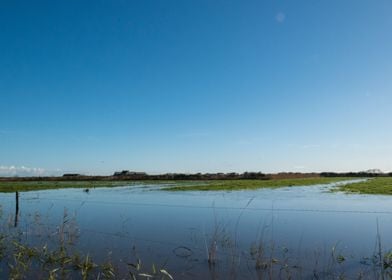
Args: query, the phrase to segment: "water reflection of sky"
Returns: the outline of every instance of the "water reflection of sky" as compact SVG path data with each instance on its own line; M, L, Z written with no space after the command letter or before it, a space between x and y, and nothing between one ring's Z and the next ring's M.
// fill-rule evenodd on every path
M205 258L205 243L217 228L232 241L236 239L243 251L249 250L251 244L261 239L267 242L273 240L275 244L295 249L305 254L317 249L327 250L337 243L349 254L366 255L373 253L377 235L377 220L384 247L392 248L392 240L388 239L392 232L392 198L388 196L345 194L328 192L328 187L320 185L309 187L294 187L226 192L172 192L156 190L156 186L139 186L91 189L88 193L80 189L52 190L20 193L20 227L26 227L30 215L39 212L42 222L54 225L61 224L65 208L70 216L75 215L81 234L79 238L80 248L99 254L105 251L128 251L135 246L149 255L164 257L164 251L170 251L177 246L187 246L198 252L200 258ZM0 200L4 216L12 214L15 209L15 194L2 194Z

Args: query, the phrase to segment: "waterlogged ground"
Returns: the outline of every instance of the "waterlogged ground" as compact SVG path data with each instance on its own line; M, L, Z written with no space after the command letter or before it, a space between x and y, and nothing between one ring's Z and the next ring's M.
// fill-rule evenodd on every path
M161 190L169 185L144 185L112 188L80 189L46 190L19 193L19 215L15 222L16 200L15 193L0 194L2 230L8 234L17 233L20 242L38 246L56 239L59 234L65 228L72 243L73 249L91 257L95 262L100 263L110 260L117 269L115 276L126 275L128 266L141 262L145 270L152 272L161 269L169 272L174 279L285 279L291 276L295 279L311 279L317 276L321 279L328 279L340 276L355 278L362 272L367 279L378 277L381 270L373 256L380 252L378 244L380 239L383 256L392 248L392 196L348 194L330 191L337 184L236 191L197 191L175 192ZM9 271L3 261L0 278L7 278ZM93 269L90 278L96 279ZM147 279L141 274L139 279Z

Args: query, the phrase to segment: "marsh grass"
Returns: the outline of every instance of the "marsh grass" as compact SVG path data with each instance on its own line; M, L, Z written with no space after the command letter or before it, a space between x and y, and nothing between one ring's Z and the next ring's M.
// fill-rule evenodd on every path
M284 179L258 180L252 180L248 179L240 180L226 180L204 181L198 182L194 184L186 185L177 185L163 188L163 190L172 191L224 191L247 190L252 190L264 188L275 188L297 186L307 186L321 184L326 184L350 180L352 178L335 178L316 177L312 178L306 178Z
M62 189L73 188L81 188L84 192L89 193L91 189L105 187L113 187L136 186L162 185L185 184L192 184L198 181L191 181L183 180L185 181L162 180L128 180L101 180L69 181L60 181L50 180L46 181L42 180L38 180L36 181L0 181L0 193L25 192L29 191L46 190Z
M369 257L360 259L360 263L355 264L358 259L346 254L338 243L325 251L324 255L316 251L313 257L307 257L307 264L300 266L298 259L302 257L294 250L280 246L274 242L273 227L273 216L269 225L264 225L258 236L258 240L249 247L249 251L240 251L238 244L241 213L234 222L233 231L226 229L227 225L219 223L219 219L215 216L215 228L207 242L208 264L211 279L249 279L248 275L253 275L252 279L392 279L392 251L383 251L382 240L377 226L377 233L374 254ZM174 279L166 268L166 262L160 265L148 263L143 263L141 258L136 253L124 262L110 258L99 262L95 260L93 255L88 252L78 252L77 247L80 232L76 222L76 216L69 214L65 208L61 223L54 229L48 229L48 233L42 231L38 233L44 242L36 242L26 236L34 231L22 233L11 225L7 228L0 223L0 270L0 278L9 279L131 279ZM193 254L192 248L180 247L186 253L178 255L183 258ZM42 227L41 217L37 214L31 216L38 227ZM267 230L271 231L271 238L267 239ZM244 271L244 266L248 266L248 271ZM355 271L351 271L354 263ZM207 266L204 258L203 265Z
M361 182L340 186L339 187L334 189L333 191L342 191L348 193L370 194L391 195L392 195L392 177L379 177L375 178L369 179L368 180Z
M313 255L300 256L301 244L296 252L284 246L279 246L274 242L273 217L272 212L271 224L264 224L256 242L252 243L247 255L240 251L237 244L238 234L237 229L242 215L240 214L235 224L232 238L226 234L230 231L224 229L220 223L215 220L216 227L213 231L211 242L208 252L213 249L214 255L208 254L208 262L211 279L248 279L249 277L244 278L245 273L241 266L240 257L245 262L249 272L257 279L359 279L376 279L381 280L392 279L392 250L386 251L383 248L377 222L377 228L376 243L374 252L370 257L364 258L358 258L351 254L346 253L344 247L338 242L330 247L321 251L315 248ZM230 242L226 242L226 253L217 251L219 240L234 240ZM217 264L222 264L224 256L227 260L226 271L219 270ZM267 233L271 235L268 242L266 237ZM301 265L301 258L304 258L305 263Z
M226 180L174 181L169 180L161 181L157 181L153 180L149 181L19 181L0 181L0 193L10 193L20 191L20 192L57 189L76 188L81 188L84 192L89 193L91 189L105 187L116 187L140 185L164 185L160 190L171 191L224 191L247 190L253 190L263 188L276 188L296 186L308 186L320 184L327 184L352 180L354 178L344 177L313 177L309 178L279 179L260 180L256 179ZM392 194L392 177L381 178L377 178L361 183L351 183L347 185L340 186L338 190L349 192L359 192L373 194Z
M126 271L124 275L120 273L111 260L105 262L97 263L89 253L81 253L77 250L79 231L76 222L76 216L70 216L65 208L62 218L62 222L58 225L54 231L48 228L45 234L42 229L38 234L36 230L32 228L27 231L22 231L11 226L4 226L10 222L0 225L0 279L48 279L52 280L57 279L141 279L174 279L171 275L163 266L159 267L152 263L152 268L143 267L140 259L137 260L136 264L126 263ZM36 227L42 227L40 220L35 214L33 220L37 223ZM28 228L35 226L29 225ZM39 241L41 237L43 242ZM32 237L40 237L35 239Z
M7 193L19 191L32 191L43 190L56 189L77 188L81 188L85 190L90 190L91 188L108 187L116 187L132 185L139 184L152 184L155 182L147 182L125 181L0 181L0 192Z
M223 223L218 221L215 211L214 212L214 229L210 237L205 234L205 243L207 255L207 261L210 268L214 267L217 263L218 259L218 248L231 248L231 240L227 231L226 227Z
M10 279L60 279L149 279L169 279L173 280L173 276L163 267L158 267L154 264L145 266L139 258L133 263L128 262L128 277L119 273L112 261L98 263L88 254L83 255L60 243L57 247L41 246L29 246L20 241L7 237L7 246L4 248L4 236L0 243L6 251L6 255L1 259L1 263L6 263L7 267L2 275ZM277 250L275 245L259 242L258 247L250 250L251 257L247 260L252 260L256 263L253 267L256 279L383 279L391 279L392 251L376 253L363 264L368 270L358 270L355 276L346 272L346 261L350 258L336 245L331 248L328 261L318 260L318 264L312 270L302 274L302 269L295 265L295 258L290 255L288 247ZM230 271L226 274L213 265L210 269L210 276L214 279L245 279L240 269L229 267Z

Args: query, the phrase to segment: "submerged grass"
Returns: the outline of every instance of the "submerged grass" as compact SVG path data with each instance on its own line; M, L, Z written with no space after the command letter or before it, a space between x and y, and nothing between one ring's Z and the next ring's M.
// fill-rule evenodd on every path
M320 184L325 184L338 182L348 180L352 178L341 178L343 177L336 178L314 177L312 178L279 179L263 180L222 180L208 181L198 182L198 184L172 186L164 188L162 190L175 191L201 191L240 190L250 190L264 188L275 188L295 186L306 186Z
M90 189L88 188L107 187L116 187L134 185L139 184L162 184L162 181L0 181L0 193L14 192L19 191L21 192L26 191L47 190L52 189L78 188ZM165 181L165 183L171 183L169 182Z
M28 279L80 279L84 280L93 279L152 279L173 280L171 274L165 269L164 265L159 266L152 263L152 269L148 262L146 266L138 257L134 263L132 256L126 256L122 259L113 261L110 257L112 251L107 251L108 259L97 262L89 252L82 252L78 251L78 242L79 230L76 223L76 217L70 217L65 208L62 223L57 226L53 225L51 226L38 223L28 223L27 231L23 231L17 228L7 226L7 222L2 220L0 214L0 278L17 280ZM37 234L36 229L42 229L43 233Z
M0 193L20 192L55 189L76 188L84 188L87 192L90 188L109 187L117 187L134 185L149 184L159 185L164 184L170 184L170 186L162 188L165 190L175 191L192 190L198 190L202 191L215 190L240 190L247 189L270 188L276 188L288 186L303 186L319 184L324 184L347 180L348 178L336 178L315 177L311 178L279 179L261 180L253 179L231 180L217 180L195 181L183 180L185 181L172 181L167 180L163 181L159 180L141 181L0 181Z
M109 187L115 187L137 185L143 184L148 185L153 184L158 185L165 184L170 185L161 189L171 191L220 191L251 190L263 188L275 188L295 186L307 186L319 184L325 184L339 182L354 179L347 177L313 177L311 178L277 179L263 180L252 179L230 180L182 181L89 181L0 181L0 193L5 193L30 191L56 189L75 188L84 188L87 192L90 188ZM334 191L341 191L349 193L377 194L392 195L392 177L378 177L361 182L348 184L337 187Z
M130 182L101 181L11 181L9 182L5 181L0 183L0 192L7 192L26 191L30 191L52 189L75 188L86 188L101 187L120 186L124 186L129 184Z
M392 195L392 177L380 177L376 178L373 178L363 182L360 182L346 185L338 187L335 191L343 191L349 193L375 194Z

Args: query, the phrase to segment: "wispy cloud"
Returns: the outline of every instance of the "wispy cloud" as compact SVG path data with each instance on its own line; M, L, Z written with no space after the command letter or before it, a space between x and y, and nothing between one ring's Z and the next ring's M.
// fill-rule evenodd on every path
M275 17L276 21L279 23L283 23L285 21L286 17L285 13L281 12L278 12Z
M7 176L5 177L12 176L42 176L46 174L47 173L45 169L41 168L30 167L20 166L15 166L11 165L13 166L0 166L0 176Z

